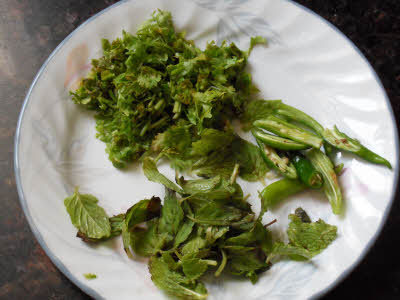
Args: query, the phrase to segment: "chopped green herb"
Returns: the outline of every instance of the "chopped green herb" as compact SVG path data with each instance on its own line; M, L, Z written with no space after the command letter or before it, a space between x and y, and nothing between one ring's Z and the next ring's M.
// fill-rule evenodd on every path
M97 278L97 275L95 274L89 273L85 273L87 274L83 274L84 277L89 280L92 280Z
M138 29L136 36L124 31L122 37L110 42L103 39L103 57L92 60L92 71L81 83L78 89L70 93L74 102L96 112L96 121L97 137L107 144L106 150L111 161L115 167L122 168L128 163L139 159L150 147L154 138L160 133L183 121L193 125L196 132L200 133L207 128L222 128L226 121L238 116L244 109L244 105L250 96L256 91L251 82L251 77L245 70L248 56L255 45L267 42L261 37L251 38L251 45L249 51L241 51L235 44L223 42L220 46L211 41L203 51L197 48L193 42L184 38L184 34L175 31L170 12L158 10ZM185 145L182 139L180 146Z

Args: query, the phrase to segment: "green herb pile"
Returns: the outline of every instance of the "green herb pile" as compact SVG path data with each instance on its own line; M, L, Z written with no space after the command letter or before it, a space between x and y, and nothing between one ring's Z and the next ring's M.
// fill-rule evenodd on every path
M211 41L203 52L184 37L184 33L175 33L170 12L158 11L140 27L136 36L123 31L123 37L112 42L103 39L104 57L92 61L93 69L72 96L74 102L96 112L97 137L106 143L106 150L113 165L118 168L125 167L129 162L140 160L147 179L161 184L166 188L163 204L159 197L141 200L124 213L109 217L93 195L79 193L78 188L64 202L73 224L78 230L77 236L87 243L97 243L121 235L127 256L149 256L149 269L153 282L167 294L180 299L206 299L207 291L203 282L210 276L220 277L223 273L246 278L255 284L259 274L268 270L275 261L281 257L297 260L307 260L318 254L336 238L337 228L320 220L313 222L301 207L289 216L290 222L287 232L289 242L285 243L272 236L268 229L276 220L264 225L262 220L265 213L289 196L308 189L319 189L324 192L335 214L343 213L343 200L338 178L344 164L335 165L332 153L336 151L347 151L371 162L392 168L388 161L337 129L325 129L309 115L280 101L253 100L253 96L257 91L245 69L248 56L256 43L266 43L262 37L252 38L249 51L242 51L233 44L222 43L221 47ZM264 188L259 194L261 201L261 212L257 217L236 180L238 176L247 181L262 181L270 169L284 177ZM231 127L231 119L239 119L244 130L251 130L257 145L240 138ZM165 159L176 172L175 183L158 171L157 163ZM194 179L188 180L177 174L190 174Z
M124 214L109 218L92 195L80 194L77 189L73 195L65 199L65 203L74 225L79 229L78 236L87 242L93 243L103 241L121 234L125 250L130 257L135 255L149 257L149 270L154 284L171 296L181 299L206 299L207 291L201 280L207 275L217 277L224 273L247 278L255 284L258 279L258 275L271 267L271 262L282 256L297 260L307 260L318 254L330 244L336 237L337 228L320 220L313 223L305 212L299 208L295 214L289 216L291 222L287 231L289 243L273 240L271 234L261 221L262 213L257 218L243 195L242 189L235 181L235 173L227 180L219 176L204 179L186 180L182 177L176 179L176 184L158 171L153 158L146 157L143 166L144 172L148 179L165 185L165 197L162 205L159 197L139 201Z
M232 43L218 46L213 42L209 43L204 51L196 47L193 42L185 39L185 34L175 32L170 12L158 11L139 28L135 36L124 31L122 37L111 42L103 40L104 57L92 60L92 70L72 96L74 102L96 111L97 137L107 144L106 151L115 167L122 168L129 162L136 160L149 149L152 141L156 134L161 132L173 125L183 121L194 126L197 132L201 133L204 128L223 128L226 121L242 113L244 104L252 93L258 90L251 84L251 75L244 70L252 47L257 43L266 43L261 37L251 39L251 47L247 52L243 52Z

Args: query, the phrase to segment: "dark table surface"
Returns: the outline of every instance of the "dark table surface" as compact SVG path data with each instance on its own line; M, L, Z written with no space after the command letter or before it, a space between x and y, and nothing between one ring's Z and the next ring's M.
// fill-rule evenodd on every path
M47 57L66 36L89 17L117 1L106 0L0 0L0 242L0 299L49 299L53 300L70 299L90 299L70 282L52 263L38 244L32 234L19 204L13 169L13 140L19 112L27 90L36 73ZM366 56L379 75L389 96L396 116L399 122L400 102L400 0L297 0L302 4L313 10L334 24L356 44ZM400 299L400 261L398 248L400 244L400 201L395 201L389 217L379 238L360 265L341 283L325 296L324 299Z

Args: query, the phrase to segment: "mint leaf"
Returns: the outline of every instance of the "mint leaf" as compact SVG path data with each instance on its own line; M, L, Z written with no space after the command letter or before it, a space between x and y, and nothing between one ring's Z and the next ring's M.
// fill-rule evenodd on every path
M152 256L149 263L149 270L151 274L151 278L155 285L169 295L176 298L192 300L197 300L206 299L208 295L206 289L202 283L195 281L190 280L183 274L177 271L171 270L168 263L161 257Z
M300 208L296 209L296 214L289 214L290 223L287 232L289 239L289 244L286 245L281 242L275 242L269 255L267 261L271 261L276 256L288 256L294 260L305 260L310 259L321 252L330 245L332 241L336 239L337 233L337 227L326 223L321 219L316 222L312 222L305 211Z
M274 258L277 256L288 256L293 259L296 260L300 260L304 259L307 260L312 258L314 256L309 251L301 247L294 246L290 244L285 244L281 242L275 242L273 245L271 253L268 255L267 262L269 262Z
M259 279L257 274L269 268L269 264L265 263L265 258L256 251L249 251L244 255L228 255L228 259L227 268L231 274L235 275L244 276L250 279L253 284Z
M205 248L207 245L207 240L201 236L198 230L191 236L191 238L187 240L187 241L182 248L181 252L182 252L183 255L186 255L192 253L196 253L201 249Z
M125 221L128 228L132 228L138 224L159 216L161 211L161 201L159 197L152 197L150 200L148 199L141 200L130 208L128 210L125 215Z
M178 247L181 243L185 242L189 237L193 230L194 225L195 223L189 219L186 219L176 234L176 236L174 242L174 247Z
M174 239L178 232L180 228L181 223L184 217L184 213L176 196L173 191L166 188L165 193L164 204L161 211L161 215L159 225L159 233L165 233L169 236L169 240Z
M76 187L74 194L63 201L70 216L72 224L78 229L81 234L90 239L101 239L110 237L111 233L111 228L109 219L105 211L98 204L98 199L92 195L88 194L80 194Z
M181 192L181 189L174 183L158 171L156 164L156 163L153 158L147 157L146 157L143 162L143 170L146 177L151 181L162 184L166 187L172 190L177 192Z
M253 126L254 121L267 118L268 116L272 114L275 109L279 107L282 102L281 100L253 100L255 101L248 102L246 106L245 110L241 117L242 128L246 131L250 130Z
M258 147L240 138L236 138L232 146L235 160L239 165L239 176L248 181L256 181L264 178L268 170L269 170L264 160L261 155Z
M153 219L147 222L147 228L135 227L130 234L130 239L129 241L133 251L140 256L149 257L155 254L162 249L167 241L167 236L164 234L158 234L158 219Z
M233 223L242 219L247 213L237 208L225 205L225 206L215 202L210 202L199 209L195 213L194 217L188 217L194 222L199 224L203 224L221 226L229 225Z
M151 199L145 199L140 201L134 205L126 212L124 221L121 227L121 230L124 248L125 251L129 257L133 257L130 249L133 243L132 236L132 232L136 225L152 219L160 215L161 207L161 202L160 198L156 197L152 197Z
M208 267L208 263L205 261L197 257L197 253L193 253L183 256L182 261L182 269L186 277L190 280L195 280L199 278L206 271Z
M196 155L201 156L206 156L212 152L217 151L225 147L229 146L232 142L235 136L234 136L233 132L227 132L214 129L205 129L202 133L200 139L192 144L192 154L196 156Z
M309 251L314 256L318 254L323 250L328 247L331 242L336 239L337 233L337 227L326 223L321 219L315 222L311 223L303 222L300 217L292 213L289 217L290 221L289 227L287 231L289 238L290 243L294 246L303 248Z

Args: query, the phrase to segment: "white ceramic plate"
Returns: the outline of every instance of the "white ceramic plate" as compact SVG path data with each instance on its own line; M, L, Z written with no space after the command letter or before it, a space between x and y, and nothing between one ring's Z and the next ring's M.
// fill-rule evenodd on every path
M74 186L79 184L82 192L94 193L110 215L122 212L142 198L163 194L161 186L145 179L140 168L133 166L127 170L119 171L112 167L104 152L105 145L96 139L93 116L73 104L67 93L88 70L90 59L101 55L100 38L114 39L120 35L122 28L132 32L158 8L172 11L177 30L186 30L188 38L195 40L200 47L204 47L207 41L228 39L237 42L243 50L248 46L249 36L263 35L270 40L269 47L257 47L252 54L248 64L264 99L280 99L305 111L327 126L336 125L350 135L356 137L373 150L387 158L395 166L393 171L363 162L352 156L343 156L347 171L340 178L346 202L346 215L342 219L332 214L328 203L320 193L305 193L286 202L265 217L278 218L279 223L273 227L278 232L284 232L288 222L286 216L301 204L314 219L321 218L338 226L339 237L328 249L308 263L281 261L262 276L254 287L248 282L216 281L207 284L212 299L301 299L319 296L337 283L359 262L376 238L384 222L393 200L398 171L398 146L397 131L389 101L378 78L366 60L350 41L329 23L298 4L283 0L199 0L177 1L148 0L144 1L121 1L88 20L61 43L42 67L28 92L19 120L15 146L15 170L21 203L33 231L41 245L58 268L86 293L98 299L165 299L164 295L152 284L145 262L129 260L122 250L121 240L117 239L95 247L90 247L79 240L63 205L63 199L72 192ZM244 190L252 193L251 201L256 211L260 208L256 190L263 188L260 184L243 183ZM99 275L96 280L87 281L82 274L91 272ZM171 172L166 166L162 171Z

